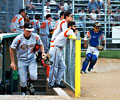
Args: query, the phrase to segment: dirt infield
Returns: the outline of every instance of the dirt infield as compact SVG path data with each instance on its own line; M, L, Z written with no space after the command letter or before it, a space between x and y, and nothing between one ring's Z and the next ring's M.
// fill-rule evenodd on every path
M70 89L65 89L66 92L71 96L72 100L120 100L120 59L111 59L99 58L97 64L95 66L94 71L93 73L81 74L81 97L79 98L75 98L74 95L73 91L69 90ZM64 97L60 97L54 96L55 97L49 96L9 96L4 96L0 95L1 99L0 100L23 100L21 99L28 100L69 100L65 98ZM82 61L83 63L83 58Z
M81 77L81 97L79 98L75 98L71 97L75 100L120 100L120 59L111 59L99 58L96 65L95 66L94 71L96 72L86 74L82 74Z

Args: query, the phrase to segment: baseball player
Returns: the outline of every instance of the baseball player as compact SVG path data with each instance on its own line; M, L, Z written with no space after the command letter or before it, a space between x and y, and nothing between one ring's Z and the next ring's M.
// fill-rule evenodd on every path
M30 21L32 24L34 28L34 33L35 33L39 34L40 28L40 21L39 23L40 17L37 15L35 15L35 19L34 19Z
M76 35L78 31L76 30L76 26L74 21L70 21L68 24L68 28L64 31L59 34L56 38L52 46L52 49L50 49L49 54L50 52L51 60L53 63L50 67L49 80L49 86L47 87L51 88L56 87L65 88L65 87L61 82L62 77L66 68L66 67L65 63L63 59L62 50L65 45L67 42L68 38L70 39L74 39L74 40L76 39Z
M55 30L57 26L60 22L61 21L64 19L64 11L60 13L60 19L57 21L56 22L54 28Z
M30 19L28 13L26 12L24 16L24 23L30 22Z
M51 41L51 45L52 45L54 41L59 34L60 33L66 30L67 28L68 22L73 20L73 15L69 12L68 11L64 13L64 19L58 24L53 33Z
M24 26L24 33L17 36L13 41L10 48L10 54L11 62L10 66L12 69L16 68L16 66L14 58L14 51L16 48L17 56L18 64L18 68L20 80L21 94L24 95L26 94L26 90L28 86L29 91L31 95L34 95L35 90L34 89L32 84L37 78L37 70L36 55L36 51L40 49L42 53L43 57L45 55L44 52L44 47L40 38L37 34L32 33L33 30L34 32L34 28L33 28L31 23L25 23ZM27 72L28 74L29 72L29 77L26 76L28 76Z
M24 29L24 18L23 18L25 15L26 14L25 9L20 9L19 14L15 15L12 20L10 26L10 31L14 33L23 33L24 31L23 27Z
M93 67L96 63L97 59L98 59L99 51L97 47L100 43L100 39L102 42L103 47L105 44L105 38L103 33L101 29L100 31L100 26L102 25L98 22L96 22L95 21L93 30L88 31L85 36L84 39L84 47L87 48L86 57L84 61L82 66L81 73L86 73L86 70L89 63L88 72L92 71ZM87 46L87 37L89 39L88 42L88 49Z
M52 30L51 22L52 20L51 14L47 14L46 16L46 20L41 23L40 28L40 37L44 45L44 49L46 53L48 51L49 43L49 38L48 37L50 33L48 32L51 30Z

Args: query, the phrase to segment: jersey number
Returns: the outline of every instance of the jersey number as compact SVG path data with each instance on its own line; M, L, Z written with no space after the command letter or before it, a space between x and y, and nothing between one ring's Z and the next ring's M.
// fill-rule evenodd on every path
M12 20L12 22L15 22L17 18L18 17L14 17Z
M46 24L47 23L43 22L40 27L41 28L46 28Z

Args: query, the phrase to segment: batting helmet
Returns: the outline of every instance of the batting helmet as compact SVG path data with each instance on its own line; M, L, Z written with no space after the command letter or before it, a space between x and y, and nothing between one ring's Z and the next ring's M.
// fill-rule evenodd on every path
M95 22L93 26L94 27L101 27L101 24L99 22Z

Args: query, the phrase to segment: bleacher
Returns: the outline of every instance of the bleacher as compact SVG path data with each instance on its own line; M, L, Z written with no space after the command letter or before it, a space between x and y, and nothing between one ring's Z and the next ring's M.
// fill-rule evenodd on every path
M14 0L6 0L6 3L4 0L0 0L0 24L1 22L0 29L1 29L5 32L9 32L9 28L8 30L9 24L13 16L19 11L18 8L20 9L20 7L22 8L22 3L19 2L23 0L21 0L16 3L12 3L16 1ZM102 12L104 12L100 14L100 19L99 21L101 22L103 31L104 31L107 38L111 38L112 37L111 33L112 35L112 28L113 24L118 24L119 26L119 21L110 20L110 16L111 16L110 14L106 15L108 14L105 15L105 9L101 9ZM75 20L77 24L77 28L78 28L81 34L82 39L83 38L85 33L90 29L94 28L92 26L94 22L95 21L90 21L90 20L87 13L86 14L85 20L81 23L84 23L85 26L83 27L79 26L80 22L79 20L74 18L74 20ZM74 14L79 16L79 13L74 12L77 10L79 11L82 7L86 10L84 11L87 12L87 7L89 0L70 0L72 5L73 4L74 4L74 8L72 9L74 13ZM33 0L32 4L36 6L36 12L29 12L28 10L28 13L30 17L34 17L36 14L40 16L42 22L43 16L42 18L43 14L42 16L43 12L42 14L43 7L42 4L42 0L40 0L41 2L39 3L35 1L37 0ZM56 1L55 5L54 3L50 3L51 10L51 14L54 15L58 14L56 12L56 8L58 4L59 4L61 0L54 0ZM119 7L120 7L120 0L111 0L112 11L115 13L116 12L116 8ZM68 2L66 1L68 0L64 0L64 3ZM21 6L18 7L19 4L21 4ZM53 20L53 24L55 21L57 20ZM5 7L3 7L4 5L5 3ZM104 0L102 1L106 2ZM44 5L46 5L45 2ZM4 10L5 8L5 12Z
M21 7L22 9L22 0L0 0L0 29L4 32L9 32L9 27L11 20L15 14L17 14L20 9Z

